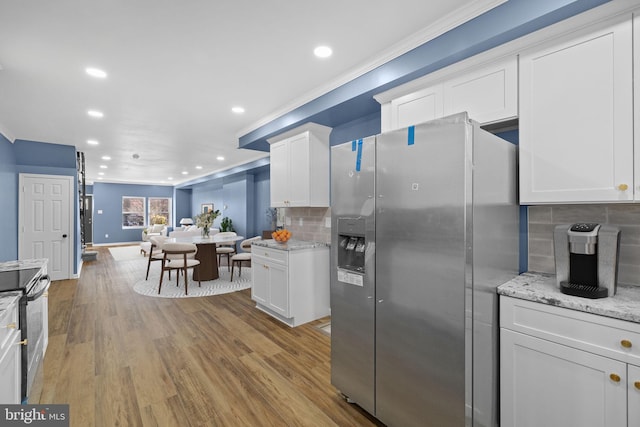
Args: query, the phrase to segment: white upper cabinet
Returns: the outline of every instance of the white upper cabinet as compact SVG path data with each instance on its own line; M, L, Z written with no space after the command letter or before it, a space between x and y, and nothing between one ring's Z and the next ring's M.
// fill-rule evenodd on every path
M271 207L329 207L329 175L329 134L332 129L311 123L302 127L268 140L270 144L270 159Z
M471 119L481 123L492 123L517 118L518 114L518 72L517 57L513 56L495 62L488 66L466 72L460 76L444 82L444 116L466 111Z
M626 15L569 34L522 52L520 62L520 204L619 202L632 201L634 197L633 96L632 15Z
M398 129L461 112L468 112L470 118L484 124L499 122L518 117L518 61L516 55L510 55L486 64L469 66L466 60L426 77L375 96L381 104L381 124L382 132ZM478 60L474 58L474 64Z

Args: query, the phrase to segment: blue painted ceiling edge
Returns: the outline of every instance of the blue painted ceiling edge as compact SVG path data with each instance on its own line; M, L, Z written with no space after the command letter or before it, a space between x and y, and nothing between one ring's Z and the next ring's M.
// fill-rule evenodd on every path
M308 122L313 122L327 126L334 127L380 111L380 104L372 97L377 94L518 38L608 2L612 0L510 0L505 3L374 69L240 137L239 148L269 151L267 139Z

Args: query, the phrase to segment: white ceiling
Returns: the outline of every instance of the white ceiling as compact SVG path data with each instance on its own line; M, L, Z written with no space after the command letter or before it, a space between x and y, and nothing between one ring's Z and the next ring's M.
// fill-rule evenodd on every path
M97 181L101 171L105 182L176 184L264 157L267 153L238 149L238 137L273 118L315 98L502 1L498 0L347 0L328 0L311 2L296 0L186 0L115 0L100 2L81 0L0 0L0 132L11 138L77 146L77 150L85 152L87 181ZM335 53L328 59L316 59L311 51L319 44L329 45ZM84 70L90 66L104 69L109 75L102 81L88 76ZM85 111L95 109L105 112L102 119L89 118ZM230 112L233 106L243 106L247 111L240 115ZM87 139L99 140L100 146L88 146ZM112 156L110 161L100 160L103 155Z

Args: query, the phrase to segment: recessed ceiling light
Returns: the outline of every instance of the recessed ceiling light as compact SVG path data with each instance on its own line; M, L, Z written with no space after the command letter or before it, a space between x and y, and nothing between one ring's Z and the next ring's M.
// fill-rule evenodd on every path
M182 171L181 174L184 175L188 175L188 171Z
M199 166L195 166L195 168L199 170L203 169L203 167L198 165Z
M104 174L104 172L99 172L98 175L103 176Z
M233 106L231 110L235 113L240 114L245 112L245 109L243 107L237 106Z
M104 117L104 115L101 111L93 110L88 110L87 113L90 116L96 118L100 118Z
M104 178L102 177L98 177L98 180L102 180Z
M100 165L99 167L102 169L106 169L109 167L106 165Z
M326 46L319 46L314 49L314 53L316 57L322 58L326 58L332 55L332 50L330 47Z
M171 181L172 179L173 181L173 177L168 177L167 179Z
M100 158L103 160L111 160L111 157L107 155L103 156Z
M108 74L104 71L100 69L91 67L85 68L85 72L89 75L93 77L100 78L106 78Z
M215 158L219 161L223 161L225 158L222 156L218 156Z
M99 145L99 142L95 140L87 140L87 143L90 145Z

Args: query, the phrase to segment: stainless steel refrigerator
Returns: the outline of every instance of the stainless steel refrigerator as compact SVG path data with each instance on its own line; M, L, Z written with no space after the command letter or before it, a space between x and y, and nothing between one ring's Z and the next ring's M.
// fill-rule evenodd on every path
M332 243L331 250L331 327L332 384L347 398L390 426L498 426L498 308L495 288L518 273L518 208L516 198L516 146L485 131L463 113L400 130L332 147L331 168Z

